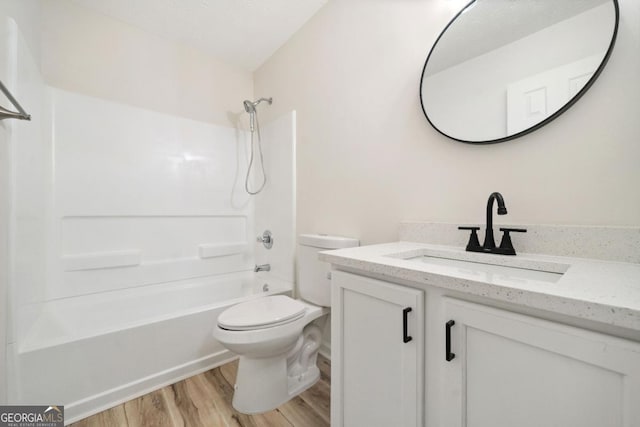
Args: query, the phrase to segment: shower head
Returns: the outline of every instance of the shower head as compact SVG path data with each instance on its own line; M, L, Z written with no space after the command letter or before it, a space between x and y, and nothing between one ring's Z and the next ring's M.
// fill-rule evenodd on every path
M255 104L252 102L248 100L245 100L243 104L244 104L245 111L248 113L252 113L255 112Z
M243 102L244 106L246 112L250 114L255 113L256 109L256 106L263 101L270 103L268 104L272 104L272 98L261 98L257 100L252 102L253 101L246 100Z
M257 119L256 118L256 106L263 101L265 101L272 105L272 98L261 98L253 102L246 99L243 103L245 110L250 116L250 129L253 134L254 128L254 123Z

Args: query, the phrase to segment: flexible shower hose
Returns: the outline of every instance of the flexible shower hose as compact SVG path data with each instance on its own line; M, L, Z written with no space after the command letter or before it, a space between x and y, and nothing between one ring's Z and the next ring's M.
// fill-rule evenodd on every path
M266 171L265 173L263 154L261 146L261 137L259 123L257 115L257 112L253 112L252 114L255 121L255 132L253 128L251 130L251 142L250 159L247 171L245 182L245 189L247 193L251 195L255 195L261 192L266 184L267 180ZM261 167L263 179L262 183L258 189L253 193L249 188L249 178L253 164L254 160L255 145L254 142L254 136L257 132L258 147L260 158Z

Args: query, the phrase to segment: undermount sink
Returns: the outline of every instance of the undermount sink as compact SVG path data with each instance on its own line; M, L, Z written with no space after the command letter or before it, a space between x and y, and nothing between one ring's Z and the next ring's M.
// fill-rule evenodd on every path
M477 276L490 276L504 280L519 281L524 280L551 283L557 283L571 265L546 261L500 256L462 252L460 253L453 251L424 249L422 250L386 255L393 258L402 259L418 265L424 265L443 266L455 269L462 274Z

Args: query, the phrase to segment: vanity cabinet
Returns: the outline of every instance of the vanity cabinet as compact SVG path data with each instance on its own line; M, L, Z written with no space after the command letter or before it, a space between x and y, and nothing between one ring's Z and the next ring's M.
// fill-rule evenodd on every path
M574 427L640 427L640 344L585 330L485 306L443 297L444 318L440 319L446 340L439 346L441 369L443 427L529 427L551 426ZM450 349L446 344L447 328L450 332Z
M331 423L332 427L377 426L417 427L423 424L424 334L424 291L334 270L332 279L332 362Z
M640 427L640 343L482 304L454 298L442 289L418 284L413 288L341 271L334 271L332 281L332 360L331 425L335 427L371 426L482 427Z

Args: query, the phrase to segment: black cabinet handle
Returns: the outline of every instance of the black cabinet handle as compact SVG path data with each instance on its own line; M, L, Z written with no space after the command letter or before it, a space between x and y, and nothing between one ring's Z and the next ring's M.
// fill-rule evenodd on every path
M455 325L455 321L453 320L448 320L450 321L446 322L445 328L446 336L446 346L445 353L446 351L445 357L448 362L454 359L456 354L451 352L451 327Z
M408 315L412 310L411 306L403 309L403 342L406 343L412 341L412 337L408 335Z

